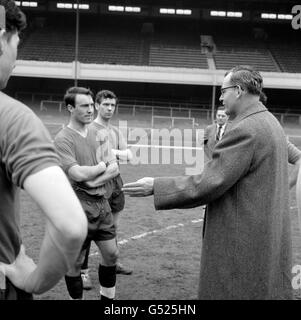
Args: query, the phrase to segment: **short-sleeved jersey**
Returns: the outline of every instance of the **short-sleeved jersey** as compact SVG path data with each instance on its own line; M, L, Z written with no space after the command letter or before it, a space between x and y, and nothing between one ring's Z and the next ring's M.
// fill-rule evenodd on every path
M75 181L69 177L68 172L71 167L75 165L84 166L96 166L100 161L104 161L106 163L112 163L116 160L108 146L107 141L98 137L96 131L89 127L87 133L87 137L84 137L74 130L68 127L66 127L60 131L55 138L55 147L61 159L63 169L66 173L77 196L81 199L85 198L85 195L94 196L101 196L107 193L106 185L94 188L87 187L84 182L79 182Z
M113 149L119 150L123 150L127 149L127 144L123 135L119 129L118 128L111 125L105 126L95 121L94 121L89 125L93 128L98 131L98 135L102 137L103 138L107 136L108 136L109 140L110 146Z
M27 177L39 171L51 166L59 166L59 159L56 153L49 133L40 120L28 107L1 92L0 94L0 197L0 262L11 263L14 261L19 252L21 241L19 221L19 199L18 195L20 186L22 188Z
M287 139L288 151L288 162L291 164L295 164L301 157L301 151L293 144Z

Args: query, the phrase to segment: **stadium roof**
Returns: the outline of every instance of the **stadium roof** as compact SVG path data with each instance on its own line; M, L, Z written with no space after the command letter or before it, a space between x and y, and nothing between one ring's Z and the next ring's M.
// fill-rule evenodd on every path
M183 7L204 8L202 7L210 8L210 6L215 7L215 6L228 7L239 5L248 6L255 6L269 5L270 9L272 5L275 9L278 5L286 5L289 7L296 5L297 0L233 0L184 0L122 0L99 0L101 1L93 0L80 0L80 3L100 3L116 5L125 5L129 6L133 5L148 6L162 6ZM63 0L65 1L57 0L38 0L39 3L60 2L76 3L78 0Z

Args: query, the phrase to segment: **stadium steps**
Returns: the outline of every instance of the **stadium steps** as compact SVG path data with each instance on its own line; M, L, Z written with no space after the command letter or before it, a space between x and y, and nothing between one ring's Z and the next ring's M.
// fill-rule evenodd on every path
M130 33L126 30L122 31L118 33L112 30L108 33L106 29L99 32L89 29L82 29L79 35L79 61L84 63L138 65L142 65L142 56L143 50L141 38L136 34ZM27 38L20 50L18 59L25 60L71 62L74 61L75 41L74 29L60 28L52 26L37 30L31 33Z
M297 73L301 73L301 45L298 45L293 43L290 45L284 45L281 43L273 43L275 44L270 44L269 47L273 55L281 68L283 72Z
M278 72L279 68L271 58L267 51L263 52L237 51L238 52L217 51L214 56L216 67L218 69L229 69L238 64L245 65L250 65L259 70L260 71Z
M197 68L208 69L208 67L206 55L201 53L201 48L174 47L162 46L161 47L151 46L150 51L150 66L178 67L189 68Z
M253 39L251 35L248 38L247 34L243 36L239 36L234 37L229 33L222 36L219 35L214 37L215 42L216 46L216 51L214 54L214 58L217 69L225 69L227 70L238 64L246 65L250 65L260 71L275 72L279 72L280 69L272 55L266 47L264 42Z

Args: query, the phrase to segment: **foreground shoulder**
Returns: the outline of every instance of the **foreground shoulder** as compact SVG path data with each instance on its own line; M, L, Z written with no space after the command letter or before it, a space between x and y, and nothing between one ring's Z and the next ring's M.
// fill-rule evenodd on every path
M38 118L30 108L21 102L1 92L0 93L0 108L1 118L7 119L12 118L16 119L20 117L25 115L29 117L36 118Z

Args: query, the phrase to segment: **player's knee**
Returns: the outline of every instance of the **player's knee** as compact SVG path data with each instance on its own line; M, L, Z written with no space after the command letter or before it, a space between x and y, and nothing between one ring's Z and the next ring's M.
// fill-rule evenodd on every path
M116 246L107 252L104 256L105 264L109 266L111 265L115 265L116 264L118 259L119 253L118 247Z
M75 277L80 275L81 267L81 265L77 263L76 262L76 266L75 264L72 268L71 267L68 271L66 275L70 277Z
M119 250L117 246L116 246L114 250L112 252L110 256L110 258L112 262L112 264L116 264L117 261L119 256Z
M78 258L71 268L68 271L67 275L71 277L74 277L80 275L80 274L84 260L85 255L84 254L85 252L83 251Z

